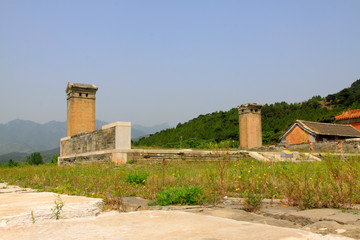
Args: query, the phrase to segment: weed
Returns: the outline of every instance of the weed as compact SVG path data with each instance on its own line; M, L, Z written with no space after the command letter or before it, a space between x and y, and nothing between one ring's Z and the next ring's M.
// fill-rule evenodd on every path
M144 173L141 174L137 173L129 173L126 178L126 182L130 183L141 184L145 184L146 180L148 176L148 174Z
M223 197L225 193L224 190L224 180L227 166L229 162L229 158L228 153L224 153L222 157L218 161L218 172L220 183L219 182L221 194Z
M208 200L210 200L215 207L218 200L219 199L220 199L218 192L217 177L217 173L216 169L208 168L206 174L208 183L209 191L207 195L208 195Z
M60 214L64 205L64 204L60 196L60 194L58 194L57 197L54 202L55 204L54 208L51 208L52 211L54 215L56 220L59 220L60 218Z
M194 186L184 185L186 186L178 187L169 187L167 188L163 191L158 193L157 195L157 199L150 204L151 205L159 205L163 206L170 205L193 205L202 204L204 199L204 196L202 187L198 186Z
M122 200L120 196L114 196L108 195L104 200L104 210L116 210L122 212L126 211Z
M123 164L116 167L113 163L95 163L60 166L50 164L42 165L22 165L16 168L4 167L0 168L1 181L22 186L23 187L36 188L40 191L52 191L60 194L64 193L74 195L97 197L105 199L105 204L111 208L115 205L120 206L120 196L137 196L151 200L156 199L158 194L166 189L182 186L197 186L202 189L201 203L216 205L223 196L248 198L249 206L256 206L261 198L278 198L287 199L289 204L303 208L331 207L336 208L349 208L355 204L360 204L360 157L352 157L344 161L339 157L324 156L325 160L321 162L292 163L288 162L281 162L267 163L254 161L244 157L236 161L227 160L227 156L220 155L218 161L168 161L164 160L159 162L149 161L139 161L133 164Z
M165 158L163 158L162 161L162 185L164 188L165 184L165 180L166 168L167 163Z
M358 210L354 210L344 209L339 209L343 212L346 213L353 213L351 214L359 215L360 213L360 211Z
M32 209L31 212L31 216L33 225L35 223L35 219L34 214Z
M262 200L264 199L263 195L255 192L249 189L248 189L243 193L245 197L244 202L244 210L251 212L253 212L259 210L261 206Z

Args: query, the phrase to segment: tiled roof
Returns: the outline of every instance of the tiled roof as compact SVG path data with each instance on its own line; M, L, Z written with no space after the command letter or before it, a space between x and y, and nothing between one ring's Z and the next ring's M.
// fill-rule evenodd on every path
M342 115L335 116L335 118L337 121L349 119L360 118L360 109L354 110L350 110L349 108L349 110L341 114Z
M352 126L350 125L335 124L325 123L314 122L298 120L295 122L297 123L304 128L318 135L340 136L343 137L360 137L360 131L359 131Z

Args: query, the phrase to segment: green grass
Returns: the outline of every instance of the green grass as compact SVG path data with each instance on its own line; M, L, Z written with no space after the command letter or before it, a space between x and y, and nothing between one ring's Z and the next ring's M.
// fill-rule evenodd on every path
M220 199L225 196L234 197L244 197L249 205L249 209L256 209L261 199L268 198L272 199L277 198L287 199L290 204L304 209L311 208L326 207L347 208L354 204L360 204L360 161L357 156L345 161L332 157L325 157L324 162L314 162L292 163L287 162L269 163L259 162L247 159L236 161L227 161L223 159L212 162L203 162L199 161L193 162L184 161L142 162L117 166L111 163L98 163L80 164L72 166L42 165L36 166L22 165L18 167L0 167L0 180L11 184L64 194L77 195L103 198L108 205L119 202L121 197L128 196L137 196L152 200L159 198L163 192L171 196L167 191L179 189L180 193L185 186L195 186L201 190L201 204L217 204ZM180 201L173 204L188 204Z
M203 203L204 198L203 191L202 187L198 186L194 186L184 185L186 186L178 187L167 187L162 191L157 194L156 198L157 199L149 204L152 205L159 205L163 206L172 205L198 205Z

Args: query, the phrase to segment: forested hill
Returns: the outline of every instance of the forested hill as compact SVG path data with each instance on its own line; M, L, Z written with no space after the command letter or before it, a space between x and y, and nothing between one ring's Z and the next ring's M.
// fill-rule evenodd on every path
M334 122L334 116L349 108L354 109L360 108L360 79L352 84L349 88L346 88L335 94L331 94L324 98L316 96L304 102L289 104L285 102L270 104L265 104L262 109L262 120L263 142L265 144L277 142L279 137L298 119L303 120L325 122ZM142 138L133 144L136 146L182 147L187 147L194 148L207 146L221 142L227 142L231 144L237 144L239 136L238 119L238 110L234 108L226 112L221 111L199 116L185 123L176 125L176 128L167 129L145 138Z

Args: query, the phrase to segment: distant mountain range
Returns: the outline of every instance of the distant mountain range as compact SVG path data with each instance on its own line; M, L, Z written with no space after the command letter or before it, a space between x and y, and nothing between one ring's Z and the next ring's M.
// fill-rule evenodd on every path
M14 160L21 158L32 152L43 152L46 154L59 153L59 143L59 139L66 136L66 122L52 121L44 124L40 124L32 121L16 119L5 124L0 124L0 162L5 159L8 161L11 157ZM144 136L147 136L170 127L167 123L166 123L149 127L138 125L132 125L132 139L136 140ZM107 122L96 120L96 129L100 128L104 125L108 124Z

